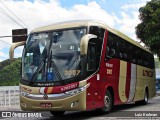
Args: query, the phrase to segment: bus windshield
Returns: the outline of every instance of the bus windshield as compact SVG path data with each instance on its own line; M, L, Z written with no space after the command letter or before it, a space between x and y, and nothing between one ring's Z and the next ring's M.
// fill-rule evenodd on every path
M80 41L82 37L86 34L86 28L72 28L74 29L61 30L48 32L34 33L29 36L25 47L24 50L22 58L22 79L25 80L35 82L52 82L61 80L65 80L71 78L76 77L82 74L82 68L80 50Z

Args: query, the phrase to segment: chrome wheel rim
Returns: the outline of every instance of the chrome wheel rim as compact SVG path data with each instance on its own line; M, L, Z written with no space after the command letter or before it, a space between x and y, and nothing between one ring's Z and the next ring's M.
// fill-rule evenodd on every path
M147 103L148 99L147 94L145 92L145 100Z
M104 100L105 108L109 108L110 104L110 100L109 96L105 96Z

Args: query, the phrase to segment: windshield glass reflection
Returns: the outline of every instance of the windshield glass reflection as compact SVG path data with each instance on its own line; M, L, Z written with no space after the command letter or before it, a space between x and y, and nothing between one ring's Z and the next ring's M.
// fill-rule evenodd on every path
M78 76L82 74L81 56L80 53L80 41L82 37L86 34L86 29L84 28L76 28L74 29L64 30L45 33L35 33L29 36L26 46L23 53L22 72L22 79L26 80L30 80L36 82L51 82L55 81L64 80Z

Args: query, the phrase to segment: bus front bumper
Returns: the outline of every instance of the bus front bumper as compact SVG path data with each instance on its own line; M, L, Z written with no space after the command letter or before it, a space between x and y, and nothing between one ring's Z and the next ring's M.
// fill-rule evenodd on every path
M20 95L20 105L22 110L37 111L82 111L86 110L86 90L83 91L83 92L73 95L63 97L59 95L60 96L56 95L56 98L54 94L38 95L31 95L27 97L22 95ZM55 97L52 97L53 96Z

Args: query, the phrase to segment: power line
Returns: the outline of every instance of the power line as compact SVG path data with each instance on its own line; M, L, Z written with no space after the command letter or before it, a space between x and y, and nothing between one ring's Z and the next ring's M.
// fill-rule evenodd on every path
M5 6L5 8L17 18L23 25L20 24L19 22L12 17L1 7L0 8L0 12L10 19L17 24L23 28L25 28L22 26L24 25L28 27L29 28L20 18L7 7L7 5L6 5L1 1L0 1L3 6ZM4 44L0 44L0 46L5 47L7 46L5 45L10 46L12 45L10 44L9 43L4 41L0 39L0 42L6 43ZM0 38L9 37L13 37L11 36L0 36ZM17 50L20 52L22 52L22 49L18 48Z
M7 43L0 40L0 44L1 42L0 47L4 47L9 46L7 47L11 46Z
M0 39L0 41L10 46L13 45L9 43L4 41L5 40ZM22 52L22 49L18 48L16 49L19 49L20 52ZM4 46L1 44L4 48L6 46Z
M10 14L11 13L22 23L24 23L22 24L29 28L28 25L27 25L14 13L9 9L9 6L8 8L6 4L5 4L1 1L0 0L1 4L2 4L6 7L9 12L10 10Z
M15 20L4 10L0 7L0 12L1 12L6 16L16 23L17 24L23 28L25 28Z
M0 42L2 42L8 45L9 48L10 45L12 45L6 42L1 39L0 38ZM17 50L17 51L22 53L24 51L18 47ZM5 47L7 46L3 44L0 44L0 46ZM9 54L9 53L8 52L8 54Z
M5 16L9 18L17 24L23 28L25 28L23 26L10 16L4 9L0 7L0 12L2 12ZM11 46L11 43L10 45L7 41L6 43L5 41L0 39L0 41L8 45L9 46ZM0 36L0 38L9 37L13 37L11 36ZM4 44L0 44L0 46L6 47ZM19 52L22 52L22 49L18 48Z

